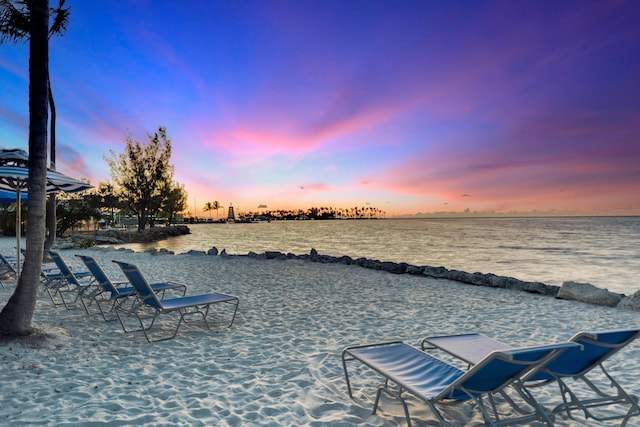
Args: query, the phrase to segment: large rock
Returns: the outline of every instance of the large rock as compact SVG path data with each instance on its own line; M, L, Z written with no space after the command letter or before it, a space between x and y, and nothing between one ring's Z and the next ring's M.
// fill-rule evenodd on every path
M556 297L562 299L573 300L602 306L615 307L619 304L622 298L622 295L616 293L610 292L606 289L602 289L590 284L568 281L563 283Z
M380 269L387 272L395 274L404 274L406 273L408 264L404 263L386 262L381 262L380 265Z
M188 227L183 225L178 226L156 227L147 228L141 231L117 230L97 230L94 234L93 238L103 240L107 238L113 239L117 239L120 243L124 242L129 243L148 243L166 239L171 237L190 234L190 231Z
M265 254L266 259L271 260L271 259L284 260L286 259L286 255L278 251L266 251Z
M640 291L636 291L633 295L623 298L617 307L619 308L637 311L640 311Z
M441 267L424 266L423 269L423 274L426 276L437 278L449 278L449 270L444 267L440 266Z

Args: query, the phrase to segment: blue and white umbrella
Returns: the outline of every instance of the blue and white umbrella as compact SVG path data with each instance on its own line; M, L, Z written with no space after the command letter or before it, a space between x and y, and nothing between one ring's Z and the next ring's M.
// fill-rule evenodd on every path
M12 203L16 202L17 199L15 191L12 191L0 190L0 203ZM27 194L21 194L21 200L22 202L27 201Z
M7 195L11 192L15 193L16 209L17 260L17 268L18 276L20 271L21 213L21 203L27 191L29 177L28 160L28 155L24 150L18 149L2 149L0 152L0 198L2 194ZM60 191L68 193L74 193L83 191L93 187L89 184L82 181L71 178L59 172L47 169L46 190L47 194Z
M2 160L0 157L0 191L4 190L8 192L12 191L16 194L15 198L17 199L19 193L23 193L27 191L29 176L29 171L27 166L6 165L2 165ZM62 191L68 193L74 193L83 191L93 187L89 184L69 177L59 172L47 169L46 193L50 193Z

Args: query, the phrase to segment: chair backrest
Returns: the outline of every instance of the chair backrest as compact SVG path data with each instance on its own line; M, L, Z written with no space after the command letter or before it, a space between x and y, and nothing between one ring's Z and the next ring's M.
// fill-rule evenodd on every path
M81 259L89 271L95 279L106 292L110 292L112 298L116 297L120 293L117 288L113 284L105 273L95 259L89 256L83 255L75 255Z
M589 332L580 332L571 337L569 341L581 344L584 350L574 349L570 349L552 362L546 367L545 371L550 372L553 376L564 377L583 375L598 366L607 359L629 344L640 336L640 328L632 329ZM539 379L542 372L533 379Z
M17 273L12 263L7 260L4 256L5 255L0 254L0 268L4 268L10 272L10 273L15 274Z
M520 380L524 381L538 370L542 368L566 351L581 347L579 343L564 343L509 349L491 352L485 358L475 365L453 383L448 392L443 398L453 398L460 399L478 396L488 392L496 392L516 381Z
M153 290L140 271L137 266L124 262L113 260L114 263L118 264L138 295L144 303L156 308L162 308L162 304L156 294Z
M49 251L49 253L54 262L64 277L68 282L77 286L81 286L78 280L66 263L58 253L53 251Z

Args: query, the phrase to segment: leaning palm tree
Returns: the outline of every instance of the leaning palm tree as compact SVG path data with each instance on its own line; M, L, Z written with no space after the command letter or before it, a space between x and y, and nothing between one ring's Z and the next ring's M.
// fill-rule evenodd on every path
M15 336L30 335L33 331L31 324L36 305L45 237L47 150L47 137L49 78L48 68L49 58L48 44L50 35L55 27L65 23L68 16L68 10L61 11L64 1L60 1L59 14L54 13L54 23L50 31L49 22L50 12L48 0L0 0L0 41L8 40L12 41L29 40L29 180L28 184L29 204L27 219L29 225L26 235L26 251L24 264L21 275L17 279L17 284L14 292L0 314L0 334Z
M56 111L55 104L51 87L51 81L49 72L47 70L48 90L48 98L51 116L50 121L50 169L56 170ZM48 234L45 241L45 249L49 249L52 247L56 237L57 224L56 217L56 193L54 192L49 195L49 200L47 206L47 217L49 222L48 227ZM53 24L49 30L49 37L54 34L62 35L66 30L69 18L69 8L64 9L65 0L59 0L58 8L52 10L54 18Z

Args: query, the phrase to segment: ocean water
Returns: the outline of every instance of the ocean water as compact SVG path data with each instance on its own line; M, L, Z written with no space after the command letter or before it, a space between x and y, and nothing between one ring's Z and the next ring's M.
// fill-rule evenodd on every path
M279 251L284 253L307 254L313 247L322 255L362 257L384 261L405 262L415 265L441 266L462 271L488 273L560 286L564 281L583 282L629 295L640 289L640 217L562 217L558 218L485 218L304 221L279 221L243 224L190 224L191 234L149 244L128 244L122 245L141 252L150 247L163 248L179 253L195 250L205 251L214 246L231 254L245 254L249 252Z

